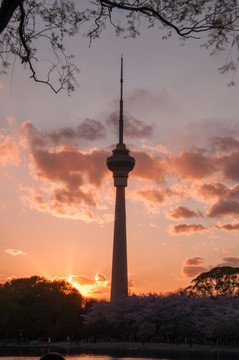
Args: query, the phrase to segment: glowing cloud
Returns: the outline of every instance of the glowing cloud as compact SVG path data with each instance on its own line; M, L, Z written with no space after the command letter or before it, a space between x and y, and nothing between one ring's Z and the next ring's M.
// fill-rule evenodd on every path
M9 249L11 248L7 249L6 248L5 252L12 256L27 255L26 253L21 250L15 249Z
M14 138L10 135L4 136L0 133L0 165L4 166L9 164L10 165L18 165L20 161L19 152L19 150L16 143Z
M69 281L71 282L73 286L77 288L84 296L100 298L105 298L109 296L110 286L109 288L110 283L107 279L106 275L102 273L96 273L96 274L93 279L82 275L72 275L69 277Z

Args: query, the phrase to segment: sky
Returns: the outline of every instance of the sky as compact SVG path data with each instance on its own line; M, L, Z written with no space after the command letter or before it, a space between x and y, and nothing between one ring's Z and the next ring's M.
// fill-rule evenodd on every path
M116 37L110 28L106 29L99 39L94 40L90 47L87 37L79 36L69 41L68 46L74 51L80 71L78 75L79 86L70 97L63 90L56 95L47 86L34 83L18 61L13 61L8 73L0 77L0 277L2 283L16 277L43 276L50 279L62 278L72 282L85 296L109 299L112 255L115 190L111 173L107 170L106 159L118 141L117 131L120 88L120 56L124 56L124 113L125 129L124 140L136 162L134 170L130 173L126 194L128 265L130 293L169 292L184 288L199 274L216 266L239 266L239 184L239 160L238 75L233 87L227 85L231 80L231 73L219 75L218 68L225 64L227 53L222 53L216 57L211 57L199 40L188 40L183 47L176 36L164 41L158 29L147 29L143 27L141 35L135 39ZM47 55L47 49L43 49L42 58Z

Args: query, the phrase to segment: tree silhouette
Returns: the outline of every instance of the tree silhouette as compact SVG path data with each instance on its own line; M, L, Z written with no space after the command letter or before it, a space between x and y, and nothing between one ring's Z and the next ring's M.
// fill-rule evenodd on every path
M54 339L66 339L66 335L79 336L81 330L82 316L84 304L84 300L81 294L70 284L64 281L51 281L38 276L34 276L30 278L15 279L0 286L0 336L15 338L23 337L25 339L34 339L39 338L46 339L50 336Z
M239 296L239 268L237 267L223 266L225 267L216 267L207 272L201 274L196 278L192 280L193 285L191 285L185 289L185 293L192 295L196 295L215 296L219 295L234 296Z
M236 0L199 0L195 1L171 0L93 0L89 2L88 7L84 8L80 1L62 0L44 1L30 0L2 0L0 8L0 57L2 64L2 71L6 71L10 63L10 54L20 58L22 63L30 72L30 77L36 81L47 84L56 93L65 87L70 94L75 89L76 83L75 75L80 69L74 64L74 56L67 54L65 47L65 38L75 36L81 28L87 26L87 34L89 42L99 37L105 28L111 26L117 35L136 37L140 34L140 26L142 22L150 27L158 27L160 37L167 38L174 32L182 39L193 38L197 39L204 33L204 46L210 49L212 55L225 50L229 53L227 61L220 71L236 71L238 63L239 28L238 5ZM40 55L45 48L50 48L52 56L43 61ZM45 78L40 77L37 72L39 63L45 63Z

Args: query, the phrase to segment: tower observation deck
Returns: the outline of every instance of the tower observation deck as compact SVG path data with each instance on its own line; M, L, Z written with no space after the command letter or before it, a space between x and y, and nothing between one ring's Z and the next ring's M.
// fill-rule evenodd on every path
M114 223L113 257L112 265L111 288L111 302L115 302L122 297L128 296L128 284L127 261L127 250L126 227L125 193L125 187L127 187L127 181L129 172L133 170L135 163L135 159L129 155L130 151L128 150L123 142L123 59L121 56L120 101L119 128L119 141L114 150L112 150L113 155L107 158L106 162L109 170L113 172L114 184L116 188L115 218Z

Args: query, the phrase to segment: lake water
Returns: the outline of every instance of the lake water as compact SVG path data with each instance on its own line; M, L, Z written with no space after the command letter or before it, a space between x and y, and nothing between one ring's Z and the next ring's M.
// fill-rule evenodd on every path
M123 358L107 356L102 356L88 355L84 355L80 354L82 355L66 355L64 356L65 360L152 360L152 358L127 358ZM40 358L41 357L29 356L0 356L0 359L3 360L39 360Z
M239 352L234 352L224 353L224 351L218 351L211 353L199 353L196 351L189 352L191 353L186 352L170 354L160 356L146 357L128 357L124 356L120 357L118 356L100 355L78 354L64 355L65 360L239 360ZM22 355L14 356L10 355L6 356L0 356L0 360L39 360L41 356L30 356Z

